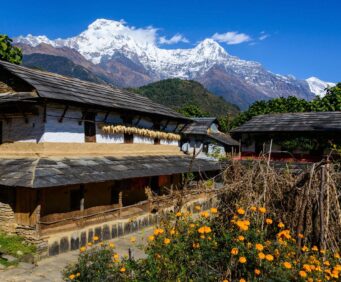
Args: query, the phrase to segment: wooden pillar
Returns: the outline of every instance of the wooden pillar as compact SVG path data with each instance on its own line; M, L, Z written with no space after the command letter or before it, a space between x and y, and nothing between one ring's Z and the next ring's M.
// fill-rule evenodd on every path
M80 186L80 211L84 211L84 205L85 199L84 200L85 191L84 186L82 183Z
M121 211L123 206L123 202L122 198L123 194L122 192L123 191L119 192L119 217L121 217Z
M41 209L42 195L42 191L40 190L38 190L36 196L36 207L35 211L36 221L36 231L39 236L40 234L40 223Z

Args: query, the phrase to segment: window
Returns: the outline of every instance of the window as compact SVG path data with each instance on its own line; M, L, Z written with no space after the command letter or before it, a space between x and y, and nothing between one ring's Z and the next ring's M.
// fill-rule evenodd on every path
M85 138L85 142L96 142L96 127L95 120L96 114L94 113L86 113L84 119L84 128Z
M153 129L156 130L160 130L160 123L158 122L154 122L154 124ZM155 138L154 140L154 144L156 145L160 145L160 140L159 138Z
M115 182L111 189L111 204L119 204L120 185L120 183L119 182Z
M124 143L130 144L134 143L133 142L134 137L133 134L130 134L124 133Z
M0 143L1 145L3 141L3 137L2 133L3 129L3 124L1 120L0 123Z

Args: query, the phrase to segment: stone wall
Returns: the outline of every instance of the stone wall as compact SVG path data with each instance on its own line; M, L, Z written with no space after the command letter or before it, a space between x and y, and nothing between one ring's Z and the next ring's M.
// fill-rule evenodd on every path
M95 236L99 237L100 241L110 240L119 237L133 233L150 226L154 226L158 224L162 218L166 217L166 212L170 212L174 211L174 207L171 206L162 210L157 213L146 213L142 215L127 219L122 219L91 226L82 229L66 232L50 235L45 238L48 247L47 252L40 254L43 256L53 256L70 251L76 250L85 245L89 242L93 242L93 237ZM190 201L182 208L196 214L198 211L194 208L197 204L201 206L204 211L216 204L216 199L214 196L209 198L205 197Z

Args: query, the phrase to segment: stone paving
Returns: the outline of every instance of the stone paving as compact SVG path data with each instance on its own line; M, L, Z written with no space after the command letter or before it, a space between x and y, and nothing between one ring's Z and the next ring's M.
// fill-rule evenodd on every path
M40 261L35 265L25 263L21 263L15 268L3 270L0 270L0 282L58 282L63 281L61 273L65 266L73 262L77 261L79 251L71 251L73 252L64 253L57 256L47 258ZM135 233L109 241L115 243L117 253L121 256L128 255L128 249L131 248L133 258L142 258L144 254L140 247L145 243L146 238L152 233L152 228L148 228ZM136 242L132 244L131 240L132 236L136 238Z

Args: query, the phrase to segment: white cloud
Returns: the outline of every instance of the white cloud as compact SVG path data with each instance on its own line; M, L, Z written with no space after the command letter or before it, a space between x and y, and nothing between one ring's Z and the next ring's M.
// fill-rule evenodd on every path
M181 42L185 43L189 43L189 40L187 38L180 34L175 34L175 35L168 39L164 36L162 36L159 38L159 42L160 44L164 44L168 45L175 44Z
M269 36L270 38L270 35L263 31L259 34L261 35L257 38L261 41L262 41L268 38Z
M211 38L220 42L223 42L229 45L241 44L242 43L246 42L251 41L251 37L248 35L244 33L239 33L234 31L230 31L232 32L220 33L222 34L216 33Z

